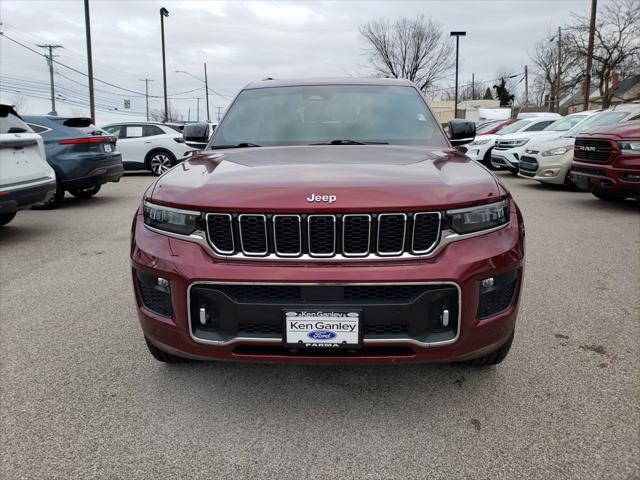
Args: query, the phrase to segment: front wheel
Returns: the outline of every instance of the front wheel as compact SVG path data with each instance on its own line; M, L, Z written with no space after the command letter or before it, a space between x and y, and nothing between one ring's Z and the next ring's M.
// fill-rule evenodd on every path
M87 188L69 190L70 194L77 198L84 199L89 198L97 194L101 190L101 185L94 185Z
M623 197L618 196L600 192L592 192L593 195L598 198L605 201L614 202L620 202L625 200L625 198Z
M16 214L16 212L11 212L13 213L6 213L0 214L0 227L5 225L15 218Z
M504 344L497 349L493 352L482 357L465 362L466 364L476 366L487 366L496 365L500 363L505 359L507 355L510 350L514 337L515 332L513 332Z
M170 152L160 151L152 154L149 158L148 162L149 168L155 175L160 176L174 166L176 161L174 156Z

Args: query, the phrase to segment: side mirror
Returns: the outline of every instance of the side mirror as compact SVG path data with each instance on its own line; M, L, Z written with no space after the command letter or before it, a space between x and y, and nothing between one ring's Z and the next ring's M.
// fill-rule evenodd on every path
M474 140L476 133L476 126L474 122L457 119L453 119L449 121L448 128L450 141L453 146L457 146L470 143Z
M210 133L208 123L200 122L202 123L192 123L184 125L183 133L183 137L186 145L196 149L204 149L209 141Z

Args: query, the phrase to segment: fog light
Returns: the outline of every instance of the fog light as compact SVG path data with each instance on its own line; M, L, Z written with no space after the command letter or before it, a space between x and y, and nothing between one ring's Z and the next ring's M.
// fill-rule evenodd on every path
M489 288L493 286L494 286L495 282L494 278L492 277L484 279L481 282L481 286L484 288Z
M157 286L163 291L168 292L169 290L170 284L169 280L166 279L161 277L157 277Z
M554 176L554 171L552 170L546 170L543 172L543 176L547 177L551 177Z
M205 307L200 307L199 312L199 320L201 325L206 325L207 321L207 315Z

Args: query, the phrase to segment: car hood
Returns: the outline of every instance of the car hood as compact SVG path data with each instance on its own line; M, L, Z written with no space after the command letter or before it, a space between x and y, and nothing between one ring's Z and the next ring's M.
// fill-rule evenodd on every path
M363 210L368 211L386 211L428 208L440 209L489 202L506 194L493 175L484 168L453 149L431 150L426 147L404 146L293 146L207 151L181 163L158 179L150 198L151 202L187 209L219 211L245 211L302 212ZM334 202L308 200L312 195L335 196Z
M568 146L573 146L576 138L570 137L559 136L559 137L550 139L546 138L540 139L535 139L531 142L526 145L527 149L533 149L534 146L536 150L545 151L550 149Z
M514 133L501 136L499 138L500 141L505 141L523 139L529 139L533 141L553 139L561 136L567 132L551 131L539 131L535 132L530 132Z

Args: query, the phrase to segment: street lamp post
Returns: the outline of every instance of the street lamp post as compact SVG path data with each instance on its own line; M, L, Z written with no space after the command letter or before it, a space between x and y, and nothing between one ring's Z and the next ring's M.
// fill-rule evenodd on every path
M169 16L169 12L166 8L162 7L160 10L161 30L162 50L163 76L164 98L164 122L168 122L168 97L167 93L166 70L165 48L164 25L164 18Z
M455 89L454 112L454 118L457 118L458 111L457 106L458 108L458 71L459 49L459 38L462 36L466 36L466 32L462 31L451 31L450 36L456 36L456 49L455 72Z

